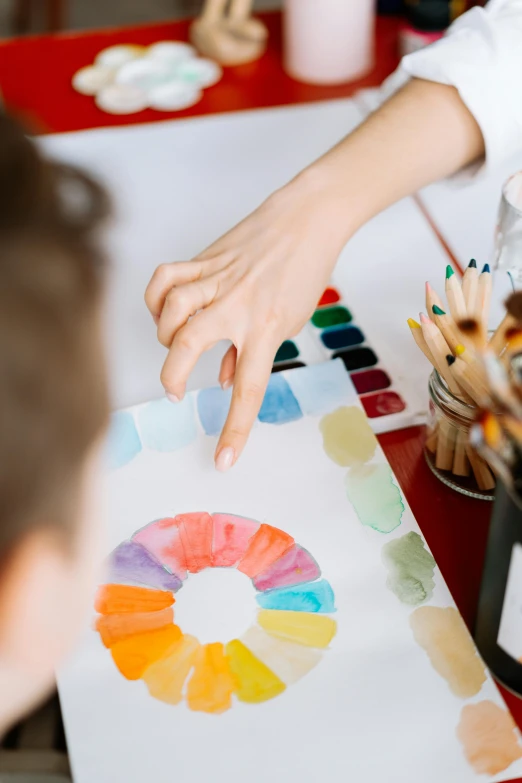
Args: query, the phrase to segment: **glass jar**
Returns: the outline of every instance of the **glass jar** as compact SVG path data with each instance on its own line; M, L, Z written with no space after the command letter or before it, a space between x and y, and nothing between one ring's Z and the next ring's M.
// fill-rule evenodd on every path
M467 403L450 392L443 378L434 370L429 380L429 411L426 442L424 451L427 462L433 473L446 485L467 496L490 501L494 499L495 479L486 462L479 457L469 445L469 431L475 420L477 410L476 406Z

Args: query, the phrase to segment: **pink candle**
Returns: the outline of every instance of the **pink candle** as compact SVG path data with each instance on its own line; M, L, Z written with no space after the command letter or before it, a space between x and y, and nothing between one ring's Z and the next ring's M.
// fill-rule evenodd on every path
M300 81L316 84L336 84L356 79L371 70L373 63L373 51L375 8L375 0L285 0L285 15L284 19L285 39L284 66L289 75Z

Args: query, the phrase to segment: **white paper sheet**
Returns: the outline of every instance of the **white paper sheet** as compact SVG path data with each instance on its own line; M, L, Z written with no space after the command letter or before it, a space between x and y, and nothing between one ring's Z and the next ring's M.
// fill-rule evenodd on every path
M224 714L212 715L192 711L185 702L174 707L151 697L143 681L128 681L120 674L95 630L88 629L72 661L58 676L75 783L195 783L208 780L316 783L320 780L401 783L428 783L506 780L522 775L521 760L496 776L475 774L456 736L462 708L488 699L504 709L501 698L489 675L478 693L462 699L454 694L413 637L409 621L416 607L404 604L386 585L388 573L383 561L383 546L412 532L421 533L407 505L399 526L387 534L362 524L347 496L346 480L353 467L336 465L323 449L324 414L344 406L358 406L357 398L340 361L272 377L272 383L289 389L304 416L285 424L257 423L241 461L225 476L214 471L211 459L217 440L205 433L217 419L202 415L202 402L195 393L178 407L161 402L131 410L143 448L135 456L123 429L111 445L113 464L131 460L109 473L109 551L153 520L193 511L228 512L281 528L312 554L335 593L337 632L315 668L277 697L255 705L234 701ZM229 641L255 623L258 609L249 579L235 570L207 570L190 575L176 595L174 617L184 632L199 635L201 641ZM432 597L425 602L432 607L455 606L437 568ZM367 465L388 467L379 446ZM381 527L378 503L371 523ZM400 494L390 478L386 492Z

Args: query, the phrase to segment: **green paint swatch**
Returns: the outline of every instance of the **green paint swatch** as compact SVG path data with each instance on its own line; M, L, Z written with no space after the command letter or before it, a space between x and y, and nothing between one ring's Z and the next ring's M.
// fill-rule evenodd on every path
M297 347L294 342L290 340L285 340L287 341L283 342L276 354L274 362L281 362L293 360L299 356L299 351Z
M390 542L383 547L382 556L389 573L386 584L401 602L413 606L417 606L427 600L431 599L435 584L433 576L436 565L434 558L425 548L424 542L419 534L414 531Z
M323 308L316 310L311 319L314 326L321 329L350 322L352 320L352 316L348 309L342 306L337 306L335 307Z
M378 464L376 465L364 465L352 468L348 473L345 480L346 491L349 500L353 506L361 523L381 533L389 533L400 525L404 506L399 489L393 481L393 475L388 464Z

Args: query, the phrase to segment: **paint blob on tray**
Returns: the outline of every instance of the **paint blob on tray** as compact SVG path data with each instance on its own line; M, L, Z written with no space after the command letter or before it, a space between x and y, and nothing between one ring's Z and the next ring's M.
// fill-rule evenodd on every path
M261 703L280 695L318 664L336 634L337 624L329 615L336 611L334 591L312 556L281 529L233 514L197 512L183 514L154 521L135 533L131 540L122 542L109 556L108 569L111 582L100 587L95 600L96 619L94 627L120 673L128 680L142 680L152 697L172 706L185 702L190 710L218 715L230 709L236 701L251 704ZM250 579L257 592L257 605L252 605L252 625L241 637L203 644L176 625L176 603L183 600L182 586L185 580L207 568L234 568ZM278 393L291 394L289 387L279 387Z

